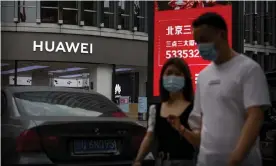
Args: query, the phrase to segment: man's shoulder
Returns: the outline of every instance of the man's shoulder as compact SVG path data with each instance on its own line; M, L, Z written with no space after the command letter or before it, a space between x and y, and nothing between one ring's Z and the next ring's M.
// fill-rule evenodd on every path
M205 68L200 71L199 75L203 75L209 73L212 69L212 65L213 65L211 62L210 64L205 67Z
M236 65L239 66L240 66L240 70L244 72L240 72L245 74L251 71L252 69L257 70L262 70L261 66L255 61L251 58L243 54L238 55L239 57L239 58Z
M237 55L239 56L239 61L238 59L239 63L240 63L244 65L246 65L246 67L259 67L259 64L251 58L243 54L239 54L241 55Z

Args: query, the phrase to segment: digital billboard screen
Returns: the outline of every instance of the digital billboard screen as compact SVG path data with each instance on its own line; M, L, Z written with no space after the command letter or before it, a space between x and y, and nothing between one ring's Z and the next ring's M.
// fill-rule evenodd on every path
M153 35L154 33L153 43L153 96L159 96L159 84L160 74L163 64L169 59L175 57L179 57L186 61L190 68L193 79L193 85L195 89L196 80L199 72L207 66L210 62L202 59L197 48L197 45L193 38L193 34L192 23L197 17L204 13L209 12L215 12L221 15L226 21L228 28L228 35L229 43L232 44L232 7L231 2L227 1L188 1L175 0L171 1L154 1L154 28Z

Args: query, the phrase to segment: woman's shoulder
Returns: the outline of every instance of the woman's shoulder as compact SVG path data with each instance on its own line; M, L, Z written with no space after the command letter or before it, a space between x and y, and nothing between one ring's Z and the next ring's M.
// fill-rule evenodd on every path
M187 116L188 115L189 116L193 109L193 102L190 102L181 115L186 115Z

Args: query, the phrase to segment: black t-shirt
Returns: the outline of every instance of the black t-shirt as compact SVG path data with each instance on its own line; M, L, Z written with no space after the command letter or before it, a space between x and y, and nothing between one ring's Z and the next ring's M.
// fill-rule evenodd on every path
M161 104L157 104L159 105L156 105L156 115L155 134L156 138L157 136L158 142L158 152L160 152L169 153L171 159L185 160L191 160L194 158L195 150L192 144L189 143L184 137L179 134L179 132L174 129L169 123L166 118L160 116ZM186 129L191 130L188 121L189 116L193 108L193 104L190 104L180 116L180 120L182 124Z

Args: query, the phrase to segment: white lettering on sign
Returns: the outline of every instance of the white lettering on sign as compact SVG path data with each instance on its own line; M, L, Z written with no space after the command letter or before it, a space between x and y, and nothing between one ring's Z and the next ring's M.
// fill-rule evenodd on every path
M59 42L51 41L53 42L45 41L33 41L33 50L34 52L38 51L43 52L43 51L50 52L62 52L66 53L66 52L70 53L72 52L76 53L79 52L83 54L92 54L93 52L93 44L91 43L83 43L65 42Z
M188 35L192 34L192 30L191 25L177 25L175 26L168 26L166 29L167 32L166 35Z
M167 48L172 47L177 47L192 46L196 46L196 44L194 40L181 40L177 41L166 41L166 46Z
M120 96L121 90L121 86L118 84L116 84L115 87L115 94L119 94Z
M198 49L180 49L178 50L166 50L165 57L166 59L175 58L201 58L199 54L199 53Z

